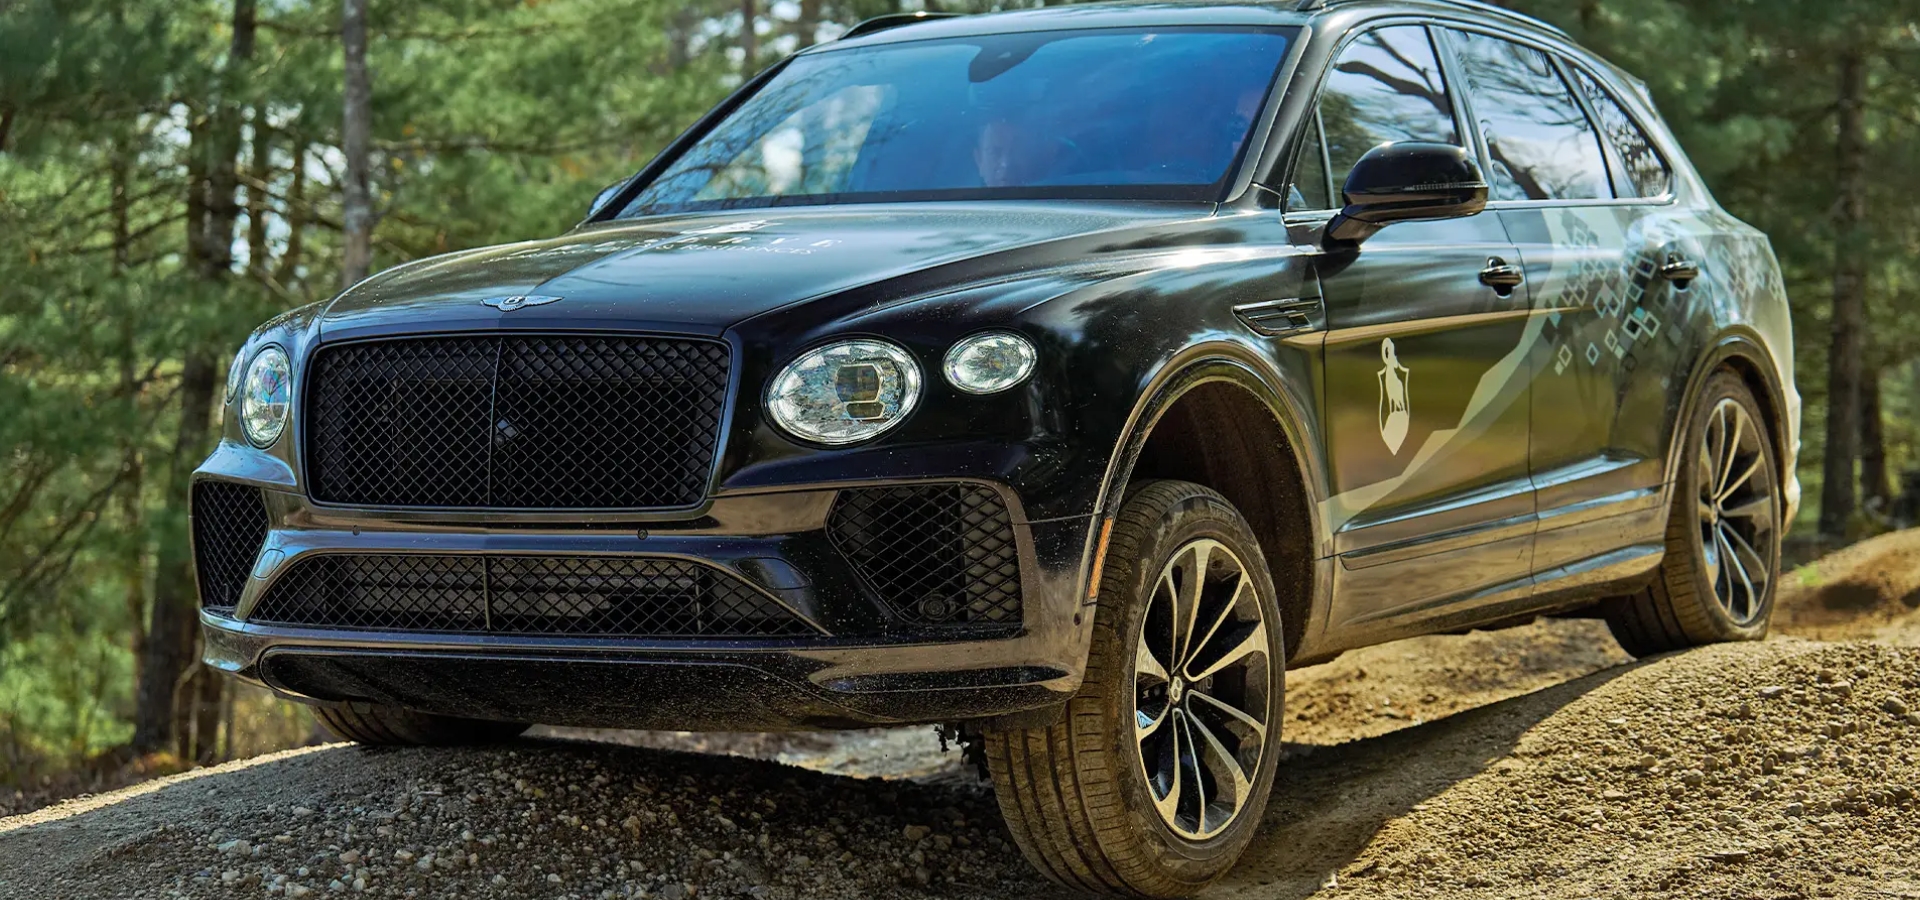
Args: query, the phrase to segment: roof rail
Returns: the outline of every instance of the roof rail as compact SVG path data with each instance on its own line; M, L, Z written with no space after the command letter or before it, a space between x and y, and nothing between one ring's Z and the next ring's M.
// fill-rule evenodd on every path
M1564 30L1540 19L1481 0L1419 0L1425 3L1460 8L1537 27L1561 36L1569 36ZM1356 2L1356 0L1300 0L1295 10L1304 12L1321 10L1333 6Z
M842 34L839 39L844 40L925 21L957 17L962 14L956 13L919 11L920 12L886 14L861 21Z

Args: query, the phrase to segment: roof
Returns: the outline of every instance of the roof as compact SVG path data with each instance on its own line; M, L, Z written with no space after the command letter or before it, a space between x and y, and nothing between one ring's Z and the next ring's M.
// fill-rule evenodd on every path
M1563 31L1543 21L1479 0L1270 0L1136 0L1055 6L963 16L903 14L877 17L855 25L837 45L859 45L1033 31L1083 28L1198 25L1303 26L1321 12L1373 6L1411 12L1462 12L1564 35Z

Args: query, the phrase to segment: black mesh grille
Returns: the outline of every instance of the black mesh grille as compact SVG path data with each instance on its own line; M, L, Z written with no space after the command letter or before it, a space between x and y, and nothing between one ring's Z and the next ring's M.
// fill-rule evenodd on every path
M710 474L728 382L728 349L718 342L661 338L538 336L463 336L356 343L322 348L312 366L306 404L308 476L314 498L322 502L378 506L526 509L663 508L695 505L703 498Z
M817 633L794 613L728 574L706 565L678 560L640 558L381 555L331 555L303 559L272 585L247 620L262 623L402 631L467 632L531 635L662 636L773 636Z
M912 623L953 623L983 625L1016 625L1022 620L1017 551L1010 516L997 492L975 485L920 485L842 491L830 515L829 526L833 541L868 586L904 621Z
M198 482L192 487L190 512L198 580L202 607L228 612L237 604L270 527L261 490L256 488L223 482Z

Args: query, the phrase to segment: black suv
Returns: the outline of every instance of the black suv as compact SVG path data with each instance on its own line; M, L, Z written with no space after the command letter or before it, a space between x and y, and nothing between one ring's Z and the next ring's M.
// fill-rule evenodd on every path
M1783 532L1795 509L1798 417L1787 306L1768 240L1718 207L1635 81L1541 23L1474 2L1309 0L1305 3L1092 5L970 17L892 16L788 59L748 82L562 236L411 262L261 327L233 363L224 441L196 474L192 517L208 663L305 703L340 737L371 743L450 743L513 736L529 724L758 730L951 722L985 760L1014 836L1039 869L1073 887L1155 896L1189 894L1230 867L1260 819L1279 758L1284 672L1367 644L1558 614L1601 614L1636 655L1765 634Z

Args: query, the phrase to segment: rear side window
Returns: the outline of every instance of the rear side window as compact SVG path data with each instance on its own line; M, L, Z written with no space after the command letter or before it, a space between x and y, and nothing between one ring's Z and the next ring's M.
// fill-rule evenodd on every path
M1394 26L1367 32L1342 50L1331 71L1319 101L1333 190L1338 193L1355 163L1367 152L1380 144L1397 141L1425 141L1459 144L1459 135L1441 67L1426 28L1419 26Z
M1612 198L1614 193L1597 135L1579 103L1549 57L1539 50L1487 35L1459 31L1450 32L1467 86L1468 96L1491 159L1490 183L1495 200L1570 200Z
M1636 196L1648 198L1664 196L1672 190L1673 174L1641 127L1610 93L1585 71L1575 68L1576 78L1597 120L1601 134L1613 147L1622 165L1627 184L1633 188Z

